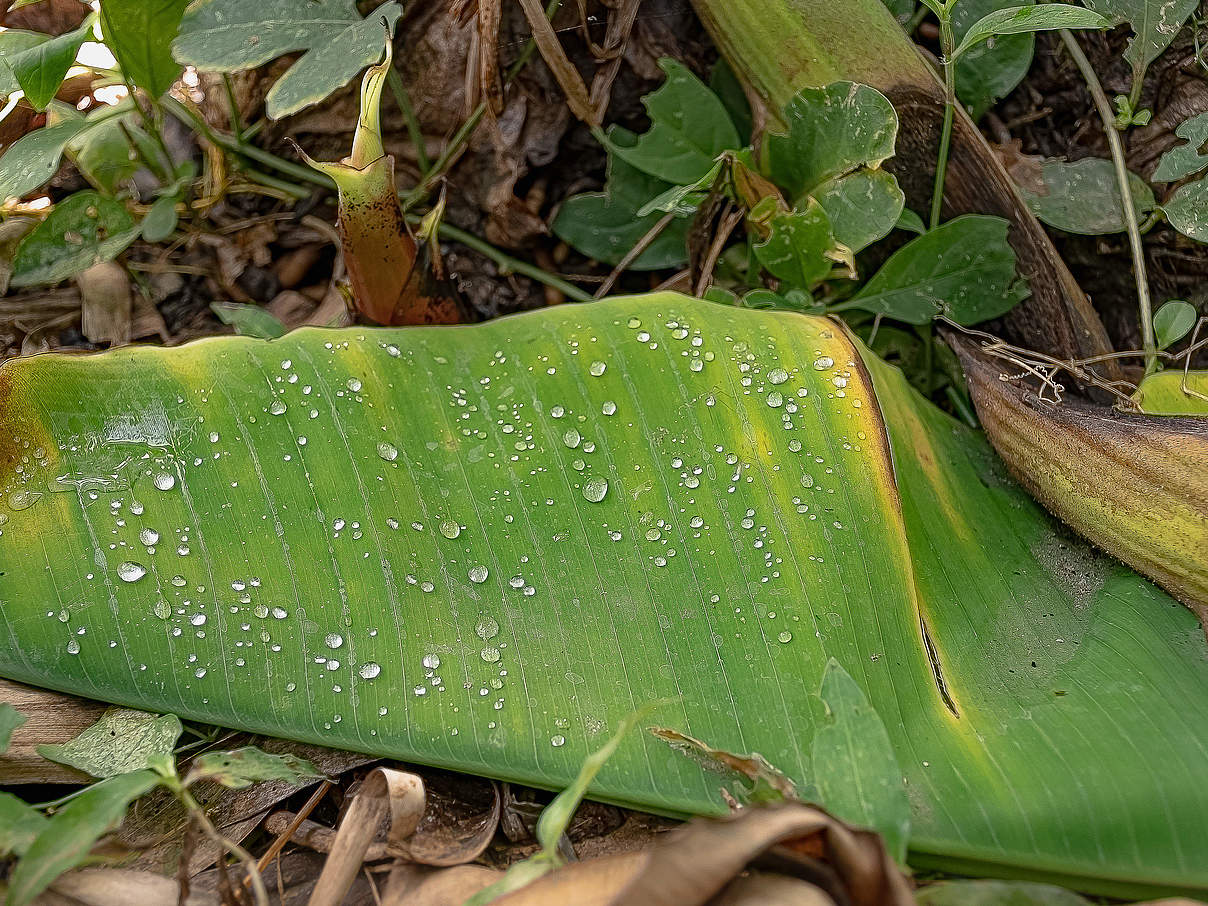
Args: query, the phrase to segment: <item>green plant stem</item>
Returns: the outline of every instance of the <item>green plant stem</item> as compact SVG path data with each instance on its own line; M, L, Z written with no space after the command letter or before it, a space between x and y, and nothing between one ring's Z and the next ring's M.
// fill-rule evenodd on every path
M198 114L186 105L168 96L163 99L163 108L179 120L202 134L215 145L278 171L296 180L330 190L335 190L335 184L329 177L308 167L288 161L254 145L242 143L234 137L216 131Z
M313 194L313 190L301 186L295 183L271 175L247 166L243 166L239 169L248 180L276 190L299 200L308 198Z
M269 906L270 901L263 879L260 874L256 861L247 850L237 843L221 834L209 819L200 805L178 781L172 789L192 815L207 836L222 849L238 858L245 868L257 906Z
M396 68L391 68L388 77L388 83L395 99L403 115L411 141L415 149L416 161L422 176L426 176L433 166L426 151L423 133L406 89Z
M1134 65L1132 71L1132 75L1129 99L1130 111L1135 114L1140 103L1143 88L1143 84L1146 68L1142 65L1140 66Z
M940 16L942 65L945 87L945 109L938 153L929 225L932 230L939 225L943 200L943 193L950 147L956 101L954 62L951 57L955 49L955 42L951 20L951 11L947 4L940 6Z
M1075 37L1068 29L1060 29L1060 36L1087 84L1107 137L1121 199L1122 213L1129 240L1137 293L1143 351L1146 375L1154 370L1157 362L1151 303L1141 235L1129 183L1129 176L1120 133L1115 127L1111 104L1092 66Z
M232 79L228 73L223 73L223 81L228 107L228 113L231 132L238 140L242 141L243 125L239 112Z
M593 297L587 292L531 263L512 257L484 240L464 230L443 222L439 226L438 231L441 237L461 244L489 258L505 270L526 276L561 292L569 298L577 302L589 303L594 301Z

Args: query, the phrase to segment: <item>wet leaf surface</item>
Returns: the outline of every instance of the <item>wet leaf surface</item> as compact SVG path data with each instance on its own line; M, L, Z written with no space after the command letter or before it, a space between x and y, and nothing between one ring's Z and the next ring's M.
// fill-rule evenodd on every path
M1202 690L1208 682L1204 639L1191 613L1124 568L1072 554L1039 508L1004 474L982 439L914 398L898 374L874 363L828 319L733 309L667 295L557 308L468 328L302 330L272 342L226 337L171 350L132 348L90 357L39 357L7 363L0 558L6 586L0 673L138 707L560 789L633 707L656 697L675 697L651 720L732 752L758 751L800 785L810 780L809 747L824 721L809 699L834 656L877 709L911 796L912 859L1044 871L1113 893L1208 883L1191 854L1205 833ZM631 733L595 779L592 796L667 812L719 812L718 778L647 734Z

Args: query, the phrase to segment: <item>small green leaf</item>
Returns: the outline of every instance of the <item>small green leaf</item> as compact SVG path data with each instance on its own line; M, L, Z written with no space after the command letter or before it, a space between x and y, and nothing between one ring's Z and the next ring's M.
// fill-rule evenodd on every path
M14 29L8 29L0 33L0 61L5 61L22 52L42 44L50 40L50 36L36 32ZM8 96L21 89L11 67L0 62L0 98L7 100Z
M27 718L10 704L6 703L0 703L0 754L4 753L10 745L12 733L26 722Z
M176 61L206 71L231 72L254 68L289 52L306 51L269 90L265 98L267 116L276 120L318 102L356 77L363 69L381 58L383 46L383 19L391 34L403 8L393 1L377 7L369 17L362 19L353 0L203 0L186 10L173 48Z
M918 890L915 895L918 906L1090 906L1089 901L1071 891L1053 885L1023 881L976 880L972 881L944 881L926 886Z
M602 747L585 758L574 782L555 797L543 811L537 822L536 837L542 848L540 852L525 860L512 865L501 879L481 890L466 900L463 906L486 906L504 893L520 888L545 874L562 863L557 846L596 776L634 726L661 703L655 702L638 709L623 719L614 734Z
M884 839L888 852L898 862L904 865L910 825L910 807L900 769L883 722L857 683L835 659L831 657L824 673L820 693L829 721L818 729L812 742L811 755L815 783L824 806L842 820L876 830Z
M1005 313L1027 295L1025 282L1015 274L1015 253L1007 242L1008 222L1001 218L984 215L963 215L948 222L911 241L897 251L851 300L835 305L832 310L855 308L885 315L912 324L924 324L941 313L961 324L973 324Z
M183 14L189 0L103 0L100 7L101 21L105 42L116 58L123 73L130 82L157 98L166 93L181 73L183 67L173 59L171 45L177 35Z
M85 131L105 123L110 119L126 115L130 109L130 103L98 108L86 117L76 116L73 109L55 102L48 109L61 121L25 134L6 149L0 160L0 200L23 196L37 189L54 176L58 169L65 149Z
M252 745L231 751L206 753L197 757L192 763L186 783L191 783L204 779L212 780L228 788L242 788L261 781L282 781L298 784L308 781L324 779L325 775L306 760L291 754L270 754Z
M151 771L143 770L112 777L94 784L72 800L50 820L30 845L10 877L6 906L26 906L60 875L86 861L93 846L102 835L120 824L130 803L156 786L160 779Z
M1186 336L1194 328L1198 315L1196 308L1190 303L1180 300L1171 300L1164 303L1153 316L1153 325L1158 346L1162 349L1166 349Z
M1188 18L1198 8L1199 0L1082 0L1087 7L1108 17L1114 25L1128 21L1134 33L1124 54L1124 58L1137 70L1143 71L1172 41Z
M1208 416L1208 370L1192 370L1184 372L1182 368L1172 368L1147 375L1142 381L1133 397L1133 401L1148 415L1181 416Z
M11 55L6 55L3 59L30 104L38 111L44 110L55 97L83 42L89 38L92 28L91 18L72 32L54 37Z
M284 325L277 318L260 306L252 304L237 303L228 301L216 301L211 303L211 309L223 323L233 327L237 334L264 339L277 339L286 333Z
M1201 153L1201 149L1208 143L1208 113L1201 113L1182 122L1175 130L1176 136L1185 139L1187 143L1173 148L1163 155L1152 177L1156 182L1172 182L1198 172L1208 167L1208 155Z
M656 213L639 218L637 211L650 200L673 188L668 183L642 172L614 154L610 154L604 193L587 193L574 196L564 202L552 225L554 234L584 254L602 263L614 266L642 239L661 217ZM689 218L677 218L670 223L630 266L631 270L651 270L682 266L688 259L686 243ZM615 126L609 133L610 146L636 142L636 135Z
M141 230L143 238L149 242L160 242L170 237L176 229L178 222L176 206L180 201L179 195L163 195L155 201L141 223Z
M1006 35L992 42L984 42L971 49L955 63L956 87L958 98L975 120L980 119L996 101L1010 93L1022 80L1029 70L1033 58L1035 39L1032 33ZM1002 0L961 0L955 6L952 15L952 25L955 39L958 43L965 37L973 25L987 15L1008 6L1032 5L1028 3L1009 3Z
M31 231L22 242L15 260L11 286L24 286L55 283L65 280L102 261L112 260L138 236L138 228L133 218L123 205L115 200L90 190L74 194L58 204L45 220Z
M952 60L957 60L978 44L996 36L1020 34L1061 29L1100 29L1110 27L1111 21L1092 10L1081 7L1057 3L1045 3L1040 5L1020 6L996 10L984 16L970 27L952 55Z
M33 841L45 828L48 821L42 814L11 793L0 792L0 859L12 854L23 856Z
M806 88L799 92L784 109L783 118L788 126L788 134L769 134L765 140L764 155L769 177L795 201L822 184L864 166L875 167L893 155L898 123L897 116L890 102L874 88L851 82L837 82L822 88Z
M653 213L672 213L680 215L693 215L704 201L727 165L724 160L718 160L709 171L692 184L680 186L672 186L649 201L638 210L637 216L642 219Z
M756 256L763 267L774 276L794 287L808 289L829 275L834 261L830 255L835 249L835 241L826 212L816 200L809 199L804 209L777 214L770 220L771 234L767 240L754 246Z
M85 128L67 143L65 149L67 156L94 187L108 195L116 195L120 185L134 175L142 165L133 153L127 140L127 134L140 138L146 138L133 113L133 103L125 99L120 105L122 112L110 107L98 107L85 116L65 105L52 105L48 122L53 125L71 120L85 120Z
M1185 235L1200 242L1208 243L1208 177L1204 177L1194 182L1180 187L1162 209L1171 225Z
M723 103L712 91L683 65L665 57L658 63L668 76L661 87L643 99L652 127L630 147L608 141L609 151L643 172L676 185L690 185L706 175L722 152L739 149L742 143Z
M1020 190L1027 205L1039 219L1049 225L1068 232L1089 235L1117 233L1126 229L1121 210L1120 194L1113 164L1108 159L1086 158L1072 163L1058 160L1045 160L1041 166L1041 186L1020 185ZM1129 172L1130 189L1138 219L1143 219L1156 205L1155 195L1143 179Z
M150 756L171 753L182 730L180 720L173 714L158 715L132 709L110 708L96 722L67 743L37 746L38 753L49 760L74 767L98 778L105 778L146 768Z
M927 231L926 226L920 215L908 208L903 208L895 225L895 228L921 235Z
M885 236L893 229L904 209L904 195L893 175L881 169L862 169L818 187L812 195L826 212L835 240L853 252L857 252Z

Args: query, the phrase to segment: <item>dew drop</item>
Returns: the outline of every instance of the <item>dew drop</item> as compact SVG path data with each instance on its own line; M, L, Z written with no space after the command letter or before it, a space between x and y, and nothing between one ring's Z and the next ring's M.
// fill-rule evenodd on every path
M362 388L362 382L356 378L350 378L346 384L349 390L355 393L360 391Z
M770 371L768 375L769 382L774 385L779 385L785 383L789 377L788 373L783 369L777 368Z
M274 399L269 407L270 414L277 416L284 414L287 410L287 406L284 401L278 399Z
M398 456L398 449L393 445L387 442L382 442L377 445L377 453L381 459L388 462L392 462L396 460Z
M160 472L155 475L153 479L153 483L156 488L162 491L167 491L172 489L175 485L175 477L169 473L165 472Z
M482 660L488 663L495 663L499 661L501 654L499 649L495 647L489 646L483 648L480 652L480 656Z
M440 667L441 661L440 657L435 654L429 654L424 656L421 663L425 668L434 670Z
M605 362L598 360L592 362L589 368L589 373L593 376L602 376L605 372L607 367Z
M340 634L334 633L328 633L325 638L324 641L327 647L334 650L339 648L343 645L344 639Z
M590 502L597 503L603 501L607 494L609 485L606 479L598 477L594 477L587 480L583 486L582 491L584 498Z
M149 528L143 528L140 533L140 541L146 546L151 546L156 544L159 539L159 534L156 530Z
M117 571L120 578L124 581L130 583L136 582L146 575L146 569L141 565L132 561L125 561L119 565Z
M154 604L153 612L156 617L165 620L169 618L171 614L171 609L169 604L165 600L161 599Z
M67 642L66 649L69 654L75 655L79 653L80 647L78 640L74 639L71 639Z
M563 442L568 448L573 449L578 447L582 439L580 432L573 428L566 431L563 436Z
M566 743L565 737L559 734L551 737L551 745L554 747L561 747Z
M614 401L610 400L603 403L601 409L603 415L607 416L611 416L615 414L617 410L617 405Z
M360 666L358 671L360 676L366 680L375 678L380 674L381 668L379 664L372 662L368 662Z
M784 630L779 633L777 637L780 643L789 643L792 639L792 634L789 630Z
M485 641L493 638L499 633L499 625L497 621L490 617L484 617L478 623L475 628L475 632L478 637Z
M484 565L479 565L472 567L469 571L468 576L471 582L478 584L484 583L487 580L489 573L488 567Z
M446 538L451 540L455 539L460 535L461 529L458 523L454 520L450 519L446 519L440 523L439 528L440 533Z
M813 366L815 370L823 371L834 366L834 362L833 358L826 356L820 356L814 361Z

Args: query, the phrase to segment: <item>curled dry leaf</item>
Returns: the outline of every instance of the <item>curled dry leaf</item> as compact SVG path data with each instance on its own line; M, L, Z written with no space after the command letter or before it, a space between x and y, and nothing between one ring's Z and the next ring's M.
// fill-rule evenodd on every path
M1208 455L1208 418L1144 416L1070 399L1056 406L1042 399L1032 387L1003 379L1006 372L1017 373L1018 365L991 357L972 340L956 336L949 338L961 361L978 414L990 440L1013 474L1046 508L1102 549L1151 578L1189 607L1208 628L1208 574L1202 554L1208 544L1208 475L1201 466Z

